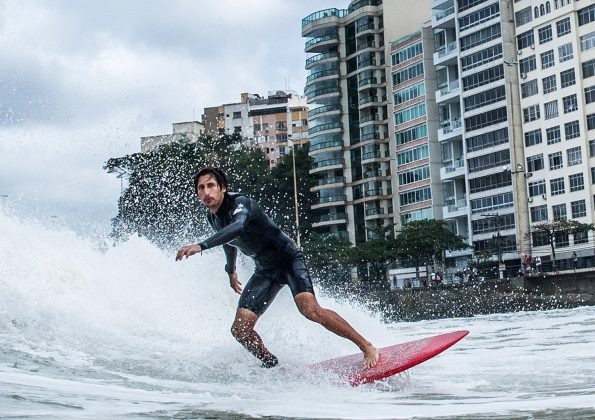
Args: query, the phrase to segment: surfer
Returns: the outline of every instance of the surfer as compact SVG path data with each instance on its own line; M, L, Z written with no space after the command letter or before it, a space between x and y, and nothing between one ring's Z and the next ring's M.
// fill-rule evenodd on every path
M316 299L310 277L300 250L297 246L264 212L256 201L243 194L227 192L228 184L224 172L217 168L207 167L198 172L194 178L195 190L199 200L208 209L207 218L216 233L202 242L181 247L177 252L176 261L222 244L226 258L225 270L228 274L231 288L240 295L235 319L231 328L232 335L249 351L262 362L263 367L273 367L278 364L278 360L265 346L261 338L254 329L257 320L264 313L279 291L285 284L289 286L298 309L305 317L320 324L332 332L348 339L358 346L363 353L363 368L369 368L375 365L379 357L378 350L355 330L348 322L335 312L321 307ZM255 271L243 289L236 271L237 249L255 260Z

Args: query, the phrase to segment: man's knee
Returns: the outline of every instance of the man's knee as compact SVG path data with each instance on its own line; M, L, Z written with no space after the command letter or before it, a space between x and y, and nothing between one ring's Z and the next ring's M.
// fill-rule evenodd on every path
M300 312L308 319L314 322L320 322L322 312L324 310L319 304L314 302L315 303L309 303L301 305L299 307Z

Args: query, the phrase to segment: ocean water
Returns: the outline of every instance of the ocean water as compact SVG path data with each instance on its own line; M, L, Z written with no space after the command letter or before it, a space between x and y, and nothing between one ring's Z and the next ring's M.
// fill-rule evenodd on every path
M378 347L455 330L469 329L470 335L439 356L388 380L352 388L331 377L319 377L303 368L311 363L356 352L355 346L301 317L285 289L256 327L286 369L265 370L228 334L238 299L229 286L220 251L214 250L178 263L140 237L114 248L82 238L67 230L53 230L31 221L20 221L0 213L0 418L83 419L89 418L112 419L203 418L216 419L271 418L395 419L400 418L533 418L538 419L595 418L595 308L504 314L464 318L388 324L359 307L319 294L322 305L336 310ZM246 281L251 271L247 260L240 269L240 278Z

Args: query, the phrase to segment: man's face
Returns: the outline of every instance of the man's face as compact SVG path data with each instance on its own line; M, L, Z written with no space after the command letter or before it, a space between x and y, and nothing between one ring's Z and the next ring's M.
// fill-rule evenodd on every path
M217 182L216 178L211 173L198 178L197 185L197 192L200 202L208 208L212 213L216 213L222 203L226 189L224 186L220 187Z

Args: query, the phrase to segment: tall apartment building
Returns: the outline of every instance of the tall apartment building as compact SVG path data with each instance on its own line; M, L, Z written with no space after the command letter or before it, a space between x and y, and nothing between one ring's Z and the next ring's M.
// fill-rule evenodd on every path
M441 181L441 148L437 138L438 118L436 103L436 73L433 65L434 41L433 31L430 25L426 24L418 31L390 43L390 52L391 76L389 80L392 94L391 103L394 139L391 143L395 148L391 155L396 157L392 161L395 166L396 181L393 207L397 210L399 217L397 224L401 226L409 221L427 219L442 219L444 199L443 185ZM450 94L443 89L440 94ZM447 195L452 195L448 190Z
M215 107L205 108L202 118L207 136L217 136L226 134L239 133L247 143L263 150L266 155L271 167L275 165L278 159L289 152L290 141L299 146L308 142L308 121L307 116L308 110L306 99L295 92L276 91L269 93L266 98L256 94L242 93L240 103L225 104Z
M311 14L302 20L302 36L309 39L305 44L305 52L312 54L306 61L307 76L305 94L311 107L309 112L311 172L316 178L317 203L312 207L317 213L313 226L317 231L348 239L355 244L366 241L372 233L372 228L392 225L395 221L395 210L393 204L394 172L392 172L389 122L393 115L389 108L386 73L385 21L394 22L391 34L409 34L411 22L400 18L419 9L411 1L391 2L385 6L381 0L358 0L350 3L347 9L327 9ZM424 21L419 19L418 26Z
M505 261L509 267L518 266L519 253L527 253L531 242L526 236L528 228L528 212L524 173L524 155L518 92L518 73L513 64L517 59L515 44L514 17L512 0L432 0L432 25L436 45L433 57L437 82L436 103L438 110L438 138L442 151L442 165L441 178L444 185L445 201L443 216L454 232L467 238L472 247L469 251L447 255L458 268L465 268L472 257L496 252L499 261Z
M525 176L531 225L540 222L570 219L585 223L594 223L595 170L595 125L595 5L592 1L564 0L544 1L516 0L514 4L516 31L516 56L510 58L510 68L519 74L522 115L522 138L525 161L517 161L519 179ZM591 265L593 256L593 232L582 232L571 235L560 233L555 240L556 260L570 260L574 251L584 263ZM550 257L551 249L547 238L529 229L525 233L531 233L529 253Z

